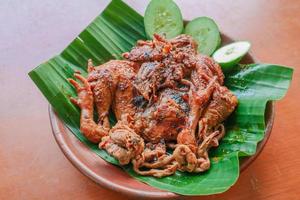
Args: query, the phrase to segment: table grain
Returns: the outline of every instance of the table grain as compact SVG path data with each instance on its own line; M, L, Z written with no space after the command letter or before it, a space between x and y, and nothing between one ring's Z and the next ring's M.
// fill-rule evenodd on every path
M83 199L87 200L98 199L131 199L122 195L99 186L77 171L60 151L52 135L48 115L48 103L27 75L29 71L42 62L57 54L97 16L108 4L108 0L11 0L0 0L0 199ZM300 70L300 0L254 0L250 1L238 0L178 0L177 2L182 11L184 17L189 20L202 15L209 16L216 20L221 30L235 39L251 41L253 53L260 62L282 64L295 68L292 84L285 98L276 103L276 117L271 137L262 153L254 163L244 172L240 176L236 184L225 193L206 197L195 197L191 199L300 199L300 141L299 137L300 125L298 113L300 109ZM148 1L138 1L128 0L127 2L142 14Z

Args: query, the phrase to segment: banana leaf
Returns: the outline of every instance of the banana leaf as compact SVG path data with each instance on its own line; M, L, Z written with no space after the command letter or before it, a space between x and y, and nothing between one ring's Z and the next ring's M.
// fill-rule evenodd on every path
M293 70L289 68L281 66L269 64L238 65L235 70L226 75L225 85L236 94L239 100L238 108L226 122L226 129L227 133L225 137L221 142L219 147L210 152L212 165L210 169L206 172L198 174L178 172L172 176L161 178L148 177L137 175L132 169L130 165L123 167L131 176L154 187L185 195L206 195L224 192L237 181L239 174L239 158L242 156L249 156L255 154L257 143L263 139L265 130L264 114L267 102L271 100L278 100L284 96L289 86L292 76ZM92 58L96 66L112 59L121 59L121 54L131 49L135 44L137 40L146 38L143 21L143 17L123 2L119 0L113 0L99 16L68 46L60 54L41 64L28 74L58 114L60 118L78 139L88 146L91 150L110 163L118 165L117 161L103 150L98 149L97 145L91 143L80 133L79 124L80 110L69 101L69 96L77 96L74 88L68 83L67 78L73 78L74 71L79 71L86 76L87 59ZM110 120L114 121L113 116Z

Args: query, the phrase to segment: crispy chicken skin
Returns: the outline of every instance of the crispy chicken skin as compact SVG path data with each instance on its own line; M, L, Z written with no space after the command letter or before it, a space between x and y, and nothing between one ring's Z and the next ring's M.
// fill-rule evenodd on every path
M135 171L139 174L160 177L171 175L177 170L192 172L202 172L210 168L210 162L208 152L211 147L217 147L220 139L225 135L225 129L222 123L234 110L238 103L236 96L224 86L224 76L219 65L209 57L197 53L197 44L189 35L180 35L173 39L167 40L162 36L155 34L153 41L138 41L136 46L129 52L123 54L124 60L112 60L97 67L93 66L92 60L88 60L88 77L85 78L79 74L74 75L79 81L69 80L76 90L78 95L77 99L71 97L71 101L81 109L81 116L80 125L81 131L91 142L99 143L99 147L105 150L117 159L122 166L131 162ZM118 122L113 126L109 123L108 114L111 109L115 115ZM98 121L94 122L94 105L97 110L98 116ZM167 147L174 150L172 154L167 153Z

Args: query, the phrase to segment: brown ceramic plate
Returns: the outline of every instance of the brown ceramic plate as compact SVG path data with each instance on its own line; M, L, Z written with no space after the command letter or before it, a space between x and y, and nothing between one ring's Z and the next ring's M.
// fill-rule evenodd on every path
M102 186L130 196L134 196L152 198L175 198L180 197L180 195L170 192L159 190L143 183L131 177L124 171L122 169L107 162L91 151L72 134L71 132L58 117L51 106L49 108L50 120L54 136L60 148L64 154L74 166L91 179ZM240 171L244 170L252 163L262 150L270 136L274 118L274 102L268 102L265 113L265 121L267 126L264 139L258 144L256 154L252 156L241 159L240 166ZM254 57L249 54L247 54L242 61L242 63L254 63L255 61ZM222 40L224 44L234 41L222 33Z

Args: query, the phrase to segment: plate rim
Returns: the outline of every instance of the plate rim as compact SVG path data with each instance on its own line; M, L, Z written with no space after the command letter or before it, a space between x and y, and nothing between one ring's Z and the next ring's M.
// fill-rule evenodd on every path
M63 134L60 130L60 126L63 126L64 130L68 129L65 125L59 118L56 114L52 106L49 104L48 110L49 114L50 122L53 134L57 144L65 156L72 164L76 168L83 174L91 179L96 183L104 187L121 193L126 195L138 197L162 199L170 199L179 198L185 195L182 195L157 189L157 191L152 191L150 192L146 191L136 190L119 185L105 178L103 178L95 173L87 166L69 149L67 144L64 139ZM270 100L266 105L265 118L266 127L264 137L261 141L257 143L256 153L254 155L242 158L240 158L240 174L247 169L250 164L253 163L260 154L265 146L271 134L275 116L275 102ZM221 37L224 42L223 45L237 40L234 40L226 34L221 33ZM249 59L255 63L259 62L255 58L250 51L246 54L245 58ZM88 148L84 144L83 147ZM75 135L72 136L75 137Z
M77 169L86 176L91 179L96 183L109 189L115 191L120 192L127 195L134 196L146 197L155 198L176 198L182 195L166 191L161 190L161 191L152 192L142 191L135 190L121 186L100 176L95 173L87 166L82 162L80 160L70 149L64 139L62 135L65 134L60 131L60 122L63 126L63 129L69 129L65 125L60 119L55 112L52 106L49 103L48 110L52 132L56 142L61 150L65 156L71 163ZM82 145L86 148L89 148L85 145ZM94 153L96 157L99 155ZM113 166L115 165L108 163ZM73 134L72 136L76 138ZM102 159L101 157L98 158Z

